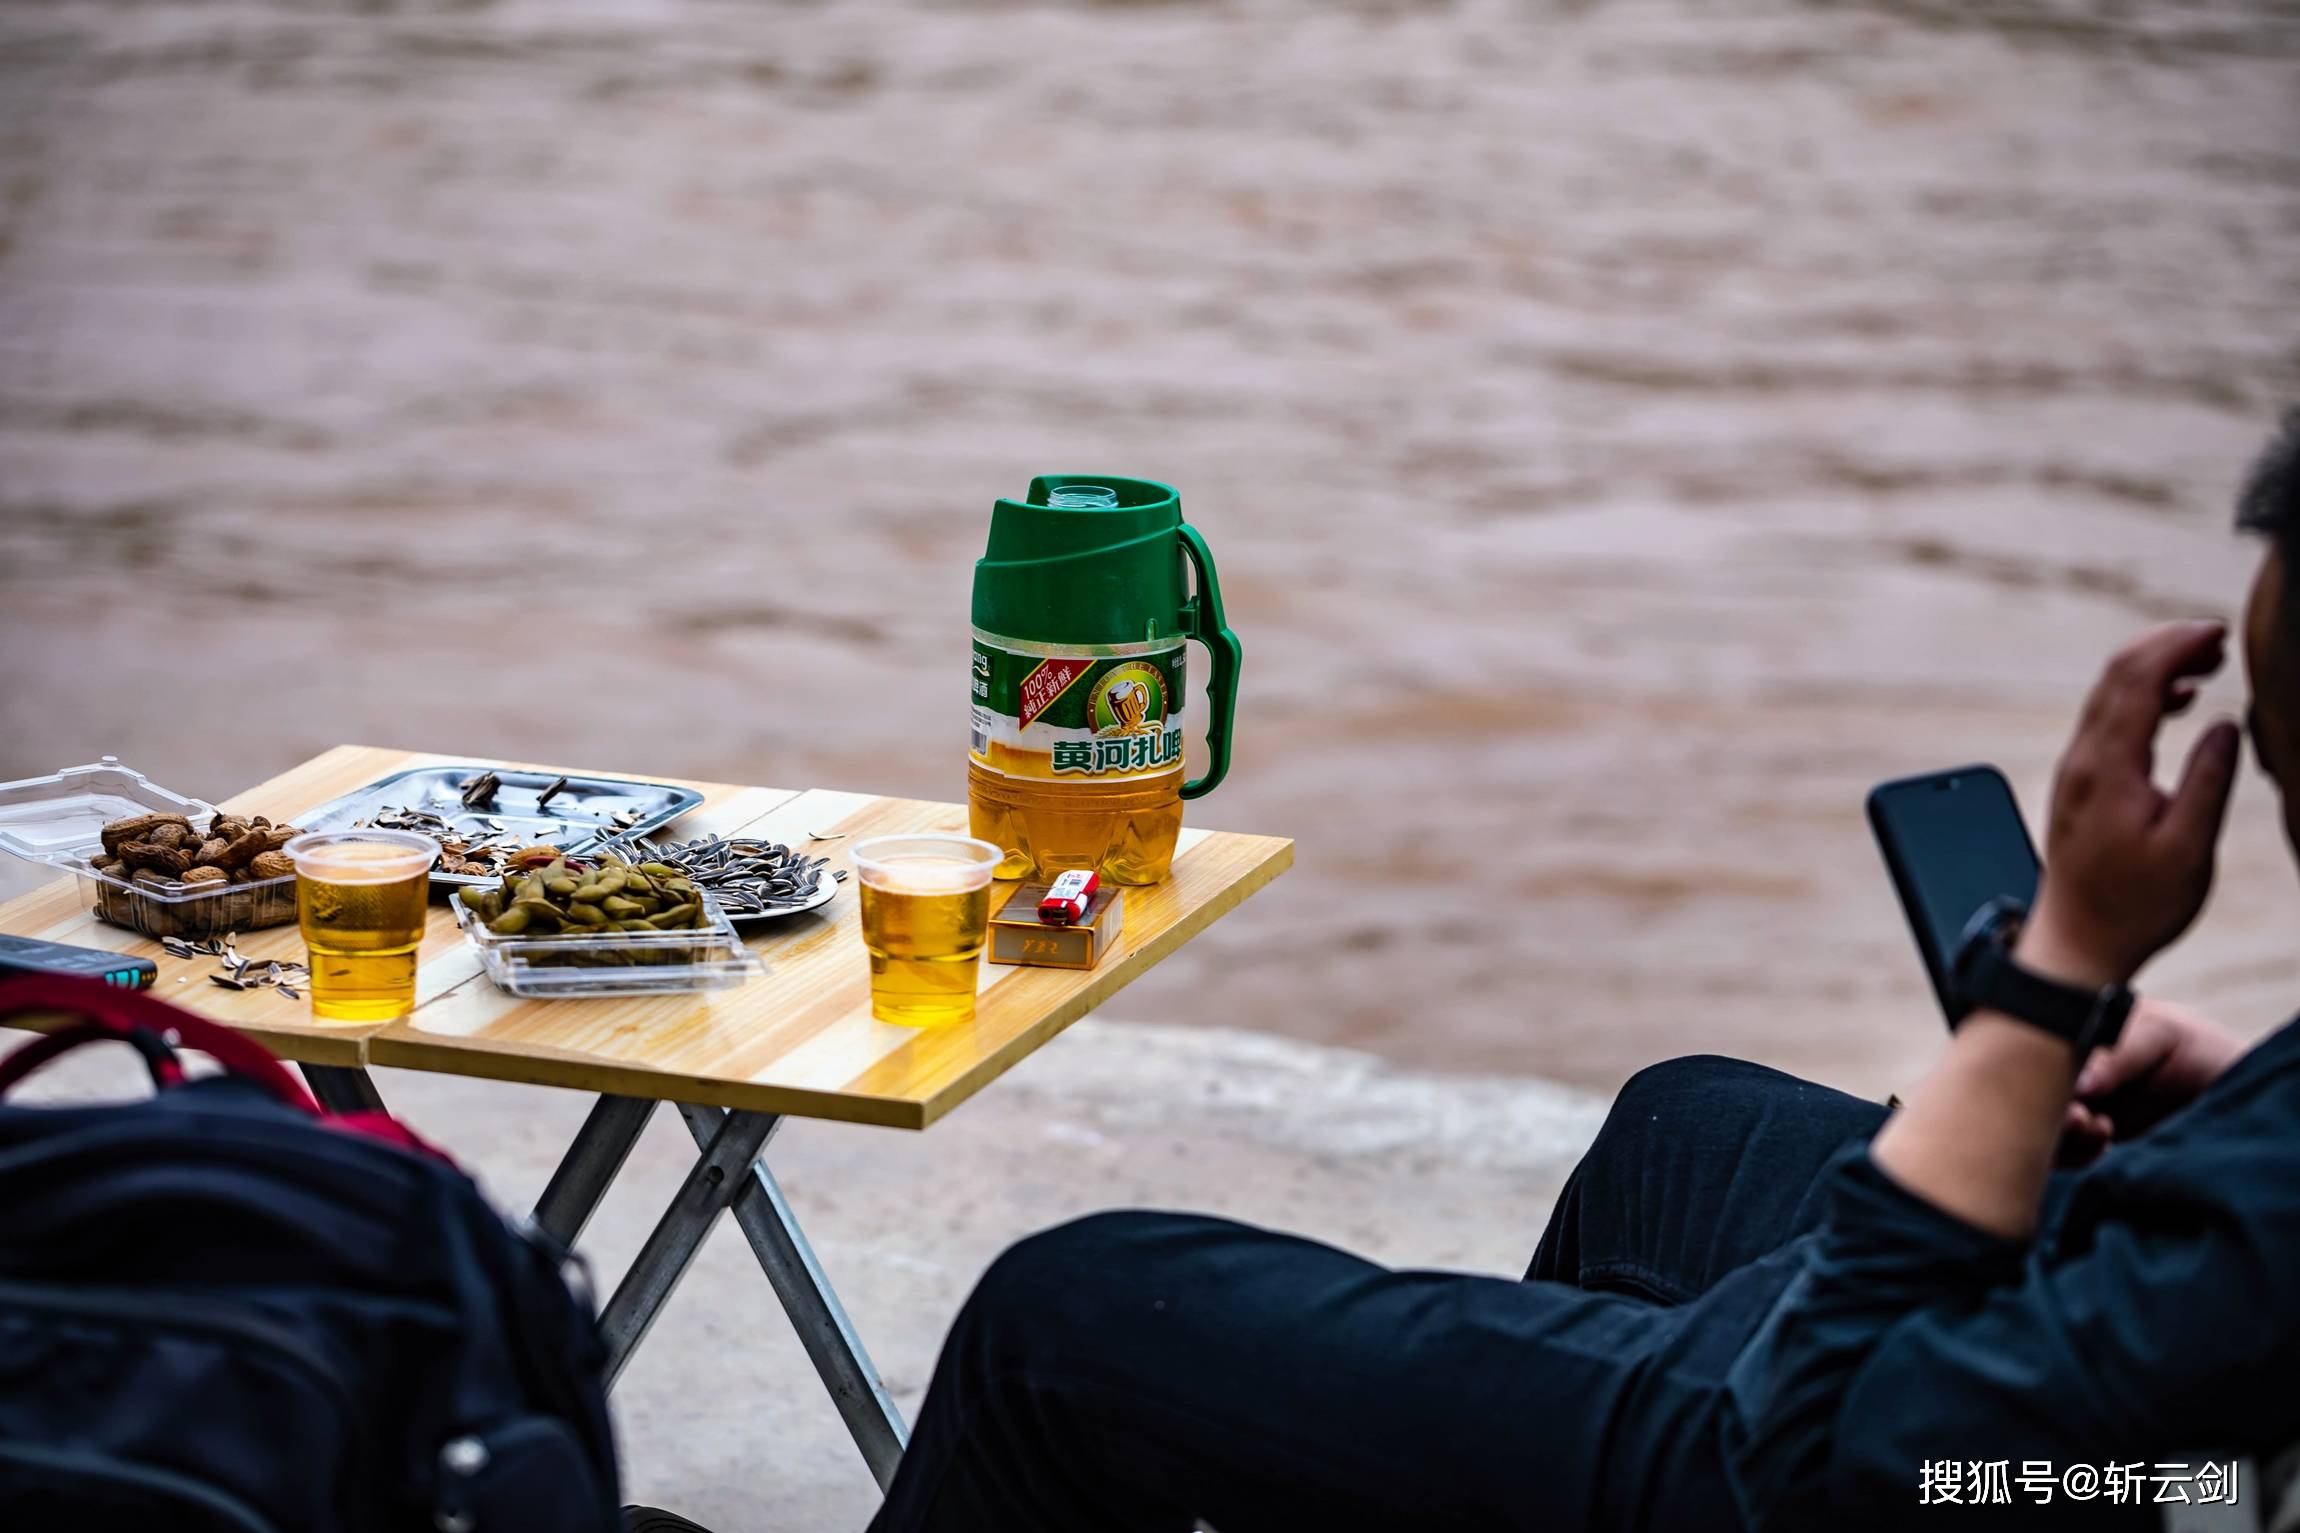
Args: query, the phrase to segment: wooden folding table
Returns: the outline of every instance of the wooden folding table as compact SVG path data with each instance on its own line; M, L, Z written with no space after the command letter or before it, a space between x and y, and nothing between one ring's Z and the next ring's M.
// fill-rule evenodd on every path
M699 1155L601 1313L611 1379L625 1365L720 1215L731 1210L880 1485L891 1479L906 1430L763 1155L786 1117L817 1117L911 1129L927 1127L1285 870L1293 854L1290 840L1187 829L1169 881L1129 892L1119 947L1092 971L985 966L974 1024L922 1032L879 1023L869 1015L866 964L852 883L819 912L786 918L749 943L770 970L738 990L592 1000L523 1000L495 988L443 906L434 906L422 946L415 1012L392 1024L330 1024L269 988L234 993L205 982L213 960L169 958L156 942L97 921L69 878L0 905L0 931L151 957L161 965L157 994L241 1029L303 1067L318 1096L337 1109L380 1104L370 1064L596 1092L599 1098L532 1211L535 1224L572 1248L660 1101L676 1103ZM843 869L855 839L888 832L965 831L964 807L843 792L690 783L704 801L662 835L741 834L805 847ZM395 770L459 758L343 745L229 800L226 807L283 821ZM302 958L301 939L293 926L240 935L238 950L257 958Z

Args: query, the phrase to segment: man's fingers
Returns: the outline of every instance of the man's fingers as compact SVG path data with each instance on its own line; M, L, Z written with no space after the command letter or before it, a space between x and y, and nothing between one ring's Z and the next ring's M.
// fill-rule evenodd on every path
M2089 1101L2111 1096L2125 1084L2154 1068L2165 1050L2152 1033L2143 1033L2135 1038L2128 1024L2128 1036L2113 1047L2095 1051L2081 1069L2074 1085L2074 1096Z
M2071 1104L2056 1151L2056 1164L2063 1169L2078 1169L2095 1162L2114 1137L2113 1123L2104 1116L2076 1104Z
M2108 664L2088 701L2080 733L2110 757L2139 762L2145 771L2156 726L2172 706L2172 689L2182 680L2210 675L2224 659L2226 628L2218 621L2166 623L2127 645Z
M2191 851L2209 848L2216 843L2225 819L2240 756L2241 732L2233 720L2222 719L2211 726L2192 748L2165 816L2164 830Z
M2074 1086L2074 1095L2088 1103L2110 1097L2160 1068L2172 1050L2178 1030L2157 1013L2156 1003L2144 1000L2135 1009L2122 1036L2114 1046L2094 1051L2082 1067Z

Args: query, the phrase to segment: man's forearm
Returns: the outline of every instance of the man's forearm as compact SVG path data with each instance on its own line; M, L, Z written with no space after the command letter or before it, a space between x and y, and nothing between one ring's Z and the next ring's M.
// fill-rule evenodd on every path
M2033 1230L2081 1062L2070 1045L2049 1033L1997 1013L1982 1010L1965 1019L1940 1061L1879 1133L1871 1148L1877 1164L1908 1190L1976 1227L2011 1238L2026 1238ZM2041 924L2024 933L2016 954L2024 966L2070 983L2092 988L2116 977Z
M1908 1190L1978 1228L2014 1239L2031 1234L2053 1161L2076 1070L2073 1049L2043 1031L1986 1011L1966 1020L1939 1063L1876 1137L1871 1150L1878 1165Z

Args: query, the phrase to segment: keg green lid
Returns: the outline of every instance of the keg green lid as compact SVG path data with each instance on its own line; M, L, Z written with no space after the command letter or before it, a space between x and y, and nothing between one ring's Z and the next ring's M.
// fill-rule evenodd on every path
M977 563L973 594L973 624L986 632L1037 642L1089 645L1134 643L1183 635L1181 611L1186 598L1178 531L1182 524L1179 496L1170 486L1150 481L1091 475L1047 475L1032 480L1026 499L995 502L985 556ZM1086 487L1106 491L1104 497L1082 492Z

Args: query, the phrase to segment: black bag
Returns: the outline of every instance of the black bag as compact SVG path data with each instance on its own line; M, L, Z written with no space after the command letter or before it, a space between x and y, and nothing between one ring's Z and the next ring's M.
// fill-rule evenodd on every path
M0 1092L58 1052L98 1037L123 1037L144 1052L159 1090L149 1102L83 1107L0 1107L0 1528L219 1533L415 1533L610 1533L617 1525L617 1486L595 1321L561 1278L562 1254L504 1223L463 1174L381 1114L325 1118L296 1078L246 1038L150 998L80 981L33 979L0 986L0 1017L35 1009L92 1018L34 1043L0 1067ZM187 1082L163 1035L218 1057L227 1073Z

